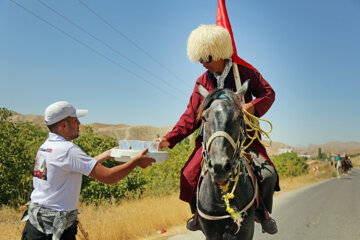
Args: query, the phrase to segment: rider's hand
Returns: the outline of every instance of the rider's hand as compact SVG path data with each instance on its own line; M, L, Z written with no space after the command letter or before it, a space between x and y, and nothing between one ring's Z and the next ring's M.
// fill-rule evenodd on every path
M147 148L146 148L136 156L133 160L136 161L137 165L142 168L145 168L152 165L155 161L155 159L147 155L146 154L148 150Z
M253 104L254 103L246 103L242 105L242 108L248 112L249 113L253 115L255 114L255 108Z
M170 146L170 144L165 137L161 137L163 138L154 139L156 140L153 140L159 142L159 148L160 152L163 148Z

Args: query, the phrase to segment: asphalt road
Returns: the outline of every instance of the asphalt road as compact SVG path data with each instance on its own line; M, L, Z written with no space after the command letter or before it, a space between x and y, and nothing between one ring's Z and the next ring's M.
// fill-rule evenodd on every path
M279 232L275 235L270 235L261 233L261 226L255 223L255 229L254 240L316 240L360 240L360 169L353 169L351 174L340 179L335 178L319 183L308 186L294 191L281 194L274 199L274 207L272 216L277 222ZM168 240L206 240L201 231L178 235L168 238Z

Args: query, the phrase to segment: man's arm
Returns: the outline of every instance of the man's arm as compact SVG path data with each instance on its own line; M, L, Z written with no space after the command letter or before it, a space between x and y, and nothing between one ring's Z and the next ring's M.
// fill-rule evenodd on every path
M273 89L269 83L265 80L259 72L248 68L241 65L238 65L242 83L247 79L250 79L249 87L245 95L245 100L246 104L243 105L243 108L252 114L258 117L262 117L269 109L272 105L275 99L275 93ZM252 98L255 97L255 99Z
M161 149L167 147L173 148L176 144L191 134L202 124L196 121L197 112L198 108L202 101L202 97L199 92L197 84L195 84L192 95L190 97L189 102L185 111L182 115L179 120L173 128L173 129L160 139L157 139L157 141L160 141L159 148ZM206 77L206 71L203 75L198 78L199 79L195 82L200 82L204 87L207 80Z
M156 160L146 155L147 149L143 150L140 154L128 162L121 165L110 168L105 167L100 163L111 157L110 156L111 149L99 155L94 158L98 161L92 170L89 176L103 183L108 184L113 184L118 182L122 179L126 177L132 170L138 166L142 168L145 168L151 165Z
M98 163L102 163L108 159L110 159L114 160L114 158L110 156L111 152L112 149L110 149L94 157L94 159L98 161ZM119 147L116 147L113 149L117 148Z
M270 108L275 100L275 93L273 89L269 83L265 80L259 72L256 72L252 78L251 79L250 83L251 93L255 98L249 103L252 103L254 107L254 112L259 116L257 117L262 117Z

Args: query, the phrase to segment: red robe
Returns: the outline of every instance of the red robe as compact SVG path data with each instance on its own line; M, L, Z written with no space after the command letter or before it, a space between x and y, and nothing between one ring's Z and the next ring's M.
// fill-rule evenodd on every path
M245 80L250 79L249 86L244 98L246 103L253 103L258 117L262 117L268 110L271 106L275 99L275 92L266 80L261 75L258 71L238 64L238 66L242 84ZM196 122L196 117L197 111L203 99L198 90L197 84L196 83L186 110L182 115L179 120L171 131L164 136L170 144L170 148L174 147L179 142L193 133L196 129L200 127L201 122ZM202 136L199 135L196 139L195 144L195 149L184 166L181 171L180 184L180 199L187 202L191 202L201 170L200 164L202 159ZM214 88L214 77L207 71L195 81L201 83L210 93ZM249 147L256 152L262 155L274 166L267 154L265 147L256 139ZM233 91L236 89L232 69L231 69L227 78ZM278 185L276 190L279 190Z

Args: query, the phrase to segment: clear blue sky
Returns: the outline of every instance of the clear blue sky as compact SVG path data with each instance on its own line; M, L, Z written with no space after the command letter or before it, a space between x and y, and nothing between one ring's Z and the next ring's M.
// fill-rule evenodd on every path
M41 1L92 35L92 37L70 23L37 0L15 0L45 21L39 19L9 0L0 0L0 106L25 114L43 115L45 108L54 101L67 100L76 107L89 109L89 115L81 120L82 124L96 122L114 124L121 123L133 125L169 126L176 123L186 107L196 79L205 71L201 64L191 63L186 57L186 43L190 32L201 24L216 24L217 0L184 0L180 1L158 0L105 1L83 0L85 4L112 26L107 25L76 0L50 1ZM330 141L360 141L360 2L356 0L309 0L297 1L277 0L273 1L227 0L227 7L239 55L258 69L276 91L276 101L264 117L273 123L274 129L270 136L275 141L294 145L320 144Z

